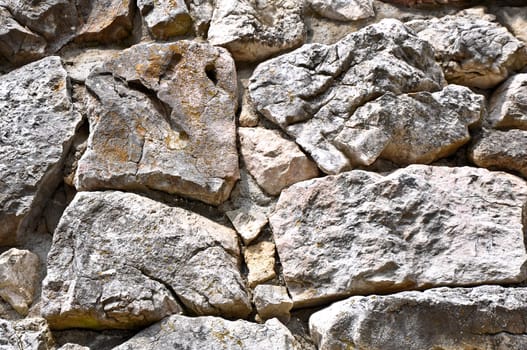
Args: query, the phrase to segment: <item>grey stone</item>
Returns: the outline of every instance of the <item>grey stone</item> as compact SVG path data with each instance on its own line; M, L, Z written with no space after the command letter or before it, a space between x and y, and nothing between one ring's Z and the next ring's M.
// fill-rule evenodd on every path
M527 73L517 74L512 76L495 90L490 100L489 106L488 123L492 128L515 128L527 130Z
M2 350L53 350L55 349L52 335L45 320L41 318L28 318L18 321L9 321L0 319L0 345Z
M230 321L215 317L197 317L191 318L177 315L173 315L139 333L128 341L113 350L155 350L176 349L197 350L235 349L248 350L300 350L299 345L287 328L276 319L272 319L263 324L257 324L241 320L235 321Z
M261 284L255 287L253 299L255 305L260 319L265 320L275 317L286 324L290 318L290 311L293 306L293 302L289 296L286 287L281 286Z
M371 0L308 0L312 8L321 15L331 19L346 21L351 21L368 18L374 16L375 14L373 7L373 1Z
M158 39L167 39L171 37L184 34L190 29L191 23L191 19L186 5L184 0L138 0L137 5L141 12L151 34Z
M304 41L305 31L303 18L304 4L303 0L271 0L267 1L247 0L216 0L208 32L208 39L211 44L223 46L228 49L236 60L245 61L260 61L272 55L301 45Z
M72 343L69 343L65 344L56 350L92 350L88 347L77 344Z
M384 20L379 23L368 26L357 32L350 34L334 45L307 44L292 52L267 61L259 65L251 78L249 90L256 109L267 118L277 124L299 144L305 151L309 153L322 171L330 174L334 174L351 169L350 159L335 146L334 139L346 122L359 106L388 92L398 95L403 93L440 90L445 84L442 71L435 61L433 51L430 45L417 37L398 20Z
M108 189L130 189L157 190L192 198L217 206L227 199L239 175L236 144L235 113L237 105L237 90L234 62L225 49L188 41L179 41L175 43L160 44L156 43L140 44L123 51L116 58L105 63L103 67L92 72L86 81L87 88L95 97L89 106L90 128L87 150L78 163L75 185L78 190Z
M385 176L370 172L355 170L337 175L305 181L294 185L283 191L270 221L286 284L296 307L319 304L354 294L385 293L418 288L428 288L436 286L462 286L495 283L516 283L524 281L527 275L524 267L527 256L524 242L527 183L516 176L477 168L412 165Z
M0 297L10 304L20 315L27 315L29 308L33 301L39 279L39 260L38 256L27 250L21 250L13 248L0 255Z
M371 165L379 158L403 165L418 163L430 163L452 154L461 146L470 140L469 126L479 123L486 110L484 97L471 92L468 88L455 85L449 85L442 90L434 93L422 92L401 95L397 96L391 93L387 93L381 97L358 108L355 112L345 123L334 139L334 145L345 154L353 165Z
M297 182L312 178L318 176L318 169L315 163L308 159L306 155L302 152L294 142L284 139L278 131L261 128L245 128L239 127L238 132L240 143L240 149L246 166L250 174L254 177L256 181L268 194L275 195L279 195L283 188L287 187Z
M527 179L527 131L514 129L509 131L489 130L485 130L470 148L469 157L477 166L493 169L517 172Z
M59 57L51 56L24 66L0 77L0 160L0 233L0 245L12 244L32 229L46 201L53 193L55 189L62 180L62 163L67 154L76 129L82 118L73 108L68 87L67 73L62 66Z
M412 21L408 23L417 33L420 38L428 41L433 45L437 58L444 70L446 79L452 83L485 89L494 87L507 78L510 73L523 68L527 63L527 49L524 43L515 38L507 29L494 21L494 16L488 15L481 9L474 9L461 12L453 16Z
M90 1L76 1L77 11L82 19L76 34L75 41L80 42L89 42L110 43L117 42L127 37L131 34L133 26L134 6L134 1L126 0L94 0Z
M42 314L53 328L134 328L148 325L168 315L181 312L180 301L196 315L222 315L228 317L245 317L252 311L239 269L240 255L237 238L234 231L184 209L168 206L136 194L108 191L103 192L80 192L66 210L54 234L52 247L48 256L48 273L43 283L42 300Z
M527 44L527 7L500 7L502 6L496 8L494 13L499 21L507 26L507 27L516 37L522 41Z
M339 349L382 349L405 350L440 349L494 349L499 350L522 349L527 346L526 310L527 300L527 290L523 288L505 288L497 286L484 286L473 288L438 288L422 292L412 291L383 296L356 296L334 304L327 308L313 314L309 320L311 333L320 350Z

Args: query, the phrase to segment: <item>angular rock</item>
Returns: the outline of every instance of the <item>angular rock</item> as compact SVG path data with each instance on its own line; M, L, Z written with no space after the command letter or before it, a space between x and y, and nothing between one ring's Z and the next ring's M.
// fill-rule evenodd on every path
M309 0L311 6L316 12L325 17L332 19L343 21L351 21L368 18L376 15L373 8L373 1L371 0Z
M184 34L188 31L191 25L191 19L186 5L184 0L138 0L137 5L141 12L151 34L156 38L165 40L171 37Z
M16 65L22 64L41 58L44 54L46 43L42 37L32 32L18 23L5 8L0 6L0 57L4 57L9 62Z
M241 151L244 161L249 172L255 179L259 186L272 195L279 195L282 189L300 181L306 180L318 176L318 168L298 147L294 142L282 138L279 132L262 128L245 128L239 127L238 132L240 139Z
M77 344L72 343L69 343L65 344L56 350L92 350L88 347Z
M208 39L211 44L226 47L237 61L260 61L272 55L301 45L304 41L305 31L303 16L304 5L302 0L271 0L267 1L243 0L216 0L208 32Z
M39 260L38 256L29 251L13 248L0 255L0 297L6 301L21 315L27 315L30 305L32 304L36 288L39 282Z
M309 320L311 333L320 350L339 349L382 349L405 350L440 349L522 349L527 347L526 307L527 301L527 290L523 288L505 288L498 286L484 286L473 288L438 288L422 292L412 291L383 296L352 297L313 314Z
M67 154L76 129L81 120L81 116L73 110L71 99L68 89L67 74L61 64L60 58L52 56L24 66L0 77L0 245L14 244L21 236L31 229L40 213L45 202L53 193L58 184L62 181L61 164Z
M376 24L371 25L349 35L334 45L308 44L292 52L267 61L259 65L251 78L249 90L256 109L266 117L277 124L311 155L321 170L332 175L350 169L350 161L345 154L336 147L334 139L346 122L358 107L388 92L395 94L424 91L438 91L445 85L442 71L435 61L433 51L430 44L418 38L405 26L397 20L384 20Z
M382 0L383 2L390 3L406 5L406 6L425 5L429 6L432 5L439 5L454 4L454 5L466 3L470 3L471 0Z
M437 93L421 92L396 96L391 93L387 93L381 97L358 108L355 112L346 122L334 140L335 146L346 155L353 165L370 165L379 158L403 165L418 163L429 163L453 153L461 146L470 140L470 135L468 127L478 123L486 110L484 97L471 92L468 88L455 85L449 85Z
M109 43L116 42L129 36L133 28L134 2L127 0L96 0L96 1L77 2L77 10L82 19L76 35L75 41Z
M301 182L283 191L270 222L285 281L296 307L317 304L355 294L385 293L417 288L428 288L436 286L460 286L495 283L515 283L524 281L527 275L524 267L527 257L524 241L525 223L524 213L527 200L527 183L515 176L477 168L412 165L385 176L369 172L356 170L338 175Z
M167 206L158 202L130 193L108 191L104 192L80 192L66 210L54 234L53 245L48 256L48 273L43 283L42 300L42 314L53 328L135 328L151 324L168 315L180 312L179 300L196 315L222 315L228 317L245 317L252 311L239 270L240 253L235 232L196 214L180 208Z
M263 241L247 247L244 254L245 259L249 272L247 279L248 279L248 284L251 288L263 282L273 279L276 275L274 268L275 262L275 245L271 242Z
M196 35L203 38L207 38L207 35L214 10L215 2L214 0L185 0L188 7L189 12L192 19L194 31Z
M515 35L515 37L521 40L527 44L527 7L500 7L494 12L500 22L507 26L511 32Z
M11 322L6 320L0 319L0 344L3 350L53 350L55 349L52 335L45 320L41 318L26 318L26 319Z
M265 321L265 320L275 317L286 324L290 318L290 311L293 306L293 303L287 292L286 288L282 286L268 285L260 284L255 287L253 299L255 305L260 319Z
M242 104L240 113L239 118L239 126L244 127L256 127L259 122L259 118L253 107L248 94L248 91L245 90L242 99Z
M523 68L527 63L527 49L525 45L511 34L506 28L493 21L495 16L488 15L481 9L465 11L453 16L412 21L408 23L417 33L420 38L429 41L434 47L437 59L443 68L447 80L451 83L486 89L494 87L507 78L510 73Z
M516 172L527 178L527 131L521 130L515 130L503 131L494 130L490 131L484 131L478 140L472 146L469 153L470 158L477 166L493 169Z
M215 317L188 317L177 315L173 315L154 325L142 331L128 341L113 350L133 350L137 349L148 350L180 349L191 350L215 349L272 350L300 350L300 347L288 329L276 319L269 320L264 324L257 324L241 320L235 321L230 321Z
M514 75L496 89L491 98L489 104L489 108L488 121L491 127L500 129L515 128L527 130L527 73Z
M75 182L77 190L112 189L129 189L156 190L178 194L215 205L220 204L227 199L239 175L236 145L235 114L237 98L234 62L224 49L188 41L179 41L175 43L160 44L156 43L141 44L131 47L90 75L86 81L87 88L95 97L89 107L90 133L87 150L79 162Z

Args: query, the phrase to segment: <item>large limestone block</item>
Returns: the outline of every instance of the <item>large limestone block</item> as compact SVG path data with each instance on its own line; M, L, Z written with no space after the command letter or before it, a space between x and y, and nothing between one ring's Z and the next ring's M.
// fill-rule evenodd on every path
M116 42L129 36L132 31L133 26L134 6L134 2L129 0L92 0L92 1L77 2L77 10L82 18L76 35L76 41L81 41L107 43Z
M437 59L443 68L448 82L485 89L494 87L507 78L511 72L522 69L527 63L527 49L524 43L515 38L506 28L493 21L494 17L484 13L482 9L461 12L453 16L412 21L408 23L418 34L421 39L428 40L434 47Z
M504 131L492 130L484 131L472 146L469 152L470 159L478 166L493 169L516 172L527 178L527 131L514 129L515 130Z
M0 345L2 350L54 350L55 348L52 334L45 320L41 318L26 318L26 319L11 322L6 320L0 319Z
M48 256L48 273L43 283L42 302L42 314L54 328L133 328L148 325L168 315L180 312L179 300L192 312L199 315L222 315L228 317L245 317L252 311L239 269L240 255L236 233L232 230L186 210L165 205L131 193L107 191L103 192L80 192L66 210L54 234L53 244Z
M384 176L375 173L356 170L338 175L301 182L283 191L270 222L285 280L296 307L317 304L354 294L385 293L416 288L427 288L435 286L459 286L490 283L514 283L524 281L527 273L524 268L527 257L524 241L527 185L521 178L499 172L491 172L485 169L462 167L456 168L413 165Z
M279 195L282 189L294 183L312 178L318 176L318 169L315 163L308 159L295 143L285 139L276 131L263 128L247 128L239 127L238 132L240 139L241 151L244 161L249 172L266 192L272 195Z
M156 38L165 40L173 36L181 35L186 33L190 27L191 23L191 19L186 5L184 0L138 0L137 5L141 12L151 34Z
M310 5L316 12L325 17L332 19L343 21L351 21L368 18L374 16L375 14L373 7L373 0L309 0Z
M416 37L412 31L398 21L389 19L364 28L357 32L352 33L333 45L307 44L292 52L267 61L259 65L251 78L249 90L255 108L267 118L281 126L284 131L295 139L300 146L311 155L321 170L327 173L334 174L350 169L351 165L350 160L335 144L335 137L358 107L388 92L398 95L403 93L440 90L446 83L441 69L434 59L434 55L430 44Z
M484 286L473 288L438 288L421 292L413 291L384 296L356 296L334 304L312 315L309 322L312 336L320 350L340 349L403 350L444 349L504 350L513 349L523 349L527 347L527 290L523 288L505 288L497 286Z
M61 165L68 152L75 131L81 120L81 116L73 110L70 94L68 88L67 74L62 65L59 57L52 56L22 67L0 77L0 245L13 244L23 234L32 229L34 219L39 216L45 202L52 194L62 178Z
M491 98L489 104L489 108L488 121L490 125L495 128L515 128L527 130L527 73L514 75L496 89Z
M149 189L178 194L216 205L226 200L239 176L236 142L235 115L237 101L235 68L231 57L224 49L188 41L164 44L152 43L133 46L105 64L101 69L93 71L86 81L86 85L94 97L89 105L90 133L87 150L79 162L75 182L77 190L109 189Z
M471 92L468 88L455 85L450 85L442 90L434 93L420 92L396 96L392 93L388 93L379 98L360 107L356 111L346 122L336 137L334 143L348 158L352 164L363 165L370 165L379 158L385 159L395 163L405 165L415 163L429 163L453 153L461 146L470 140L469 126L478 123L486 110L484 97Z
M300 350L300 346L287 328L276 319L269 320L264 324L257 324L241 320L231 321L215 317L196 317L192 318L178 315L173 315L141 332L125 343L113 349L116 350L133 350L137 349L148 350L183 349L187 350L222 349L261 350Z
M302 0L270 0L266 1L250 0L216 0L208 32L208 39L211 44L223 46L228 49L236 60L247 61L255 61L262 60L274 54L299 46L304 42L305 32L303 17L304 4Z

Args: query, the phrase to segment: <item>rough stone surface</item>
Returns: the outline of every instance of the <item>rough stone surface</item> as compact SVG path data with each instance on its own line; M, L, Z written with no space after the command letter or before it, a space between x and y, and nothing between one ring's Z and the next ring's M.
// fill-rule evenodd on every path
M43 283L42 302L42 315L47 318L53 328L132 328L148 325L167 316L181 311L178 300L194 313L200 315L222 315L228 317L246 317L251 309L238 266L240 258L237 238L235 232L198 215L180 208L168 206L135 194L108 191L104 192L80 192L66 210L54 234L52 247L48 257L48 273Z
M9 303L16 311L22 315L27 315L29 308L33 301L37 285L39 282L39 261L38 256L27 250L21 250L12 248L0 255L0 297Z
M88 347L77 344L72 343L69 343L65 344L56 350L92 350Z
M385 159L398 164L429 163L453 153L461 146L470 140L470 135L468 127L479 122L486 109L484 97L471 92L468 88L455 85L449 85L437 93L421 92L396 96L391 93L387 93L381 97L358 108L354 114L347 120L342 129L335 138L334 143L348 157L353 165L370 165L379 158Z
M454 168L418 165L413 165L384 176L369 172L356 170L338 175L298 183L283 191L270 222L285 280L296 307L316 304L353 294L384 293L417 288L425 288L442 285L457 286L491 283L511 283L524 281L526 274L524 267L527 256L523 239L525 227L523 213L527 200L527 184L519 178L508 174L467 167Z
M293 303L287 292L286 288L282 286L268 285L263 284L255 286L254 293L253 300L257 310L260 319L265 320L275 317L286 324L290 320L290 311L293 306Z
M133 24L134 6L134 2L129 0L97 0L93 1L77 1L77 11L80 17L80 23L76 35L75 41L109 43L116 42L127 37L131 34Z
M241 153L249 173L254 177L259 186L263 188L266 192L272 195L279 195L282 189L300 181L306 180L318 176L318 169L315 163L308 159L306 155L302 152L294 142L284 139L278 131L261 128L238 128Z
M493 21L495 16L485 14L482 9L464 11L454 16L448 16L426 20L416 20L408 23L418 34L421 39L428 40L434 47L437 59L443 68L447 80L452 83L485 89L494 87L507 78L511 72L522 69L527 63L527 49L525 45L511 34L506 28Z
M216 0L213 13L208 32L208 39L211 44L223 46L228 49L236 60L245 61L257 61L262 60L272 55L301 45L304 41L305 31L303 16L303 0L271 0L267 1L245 0Z
M3 350L54 350L53 337L45 320L41 318L29 318L11 322L6 320L0 319L0 345Z
M138 0L137 5L141 12L144 18L149 30L154 37L160 39L167 39L174 36L185 34L189 29L191 25L191 19L186 5L184 0Z
M492 128L515 128L527 130L527 73L514 75L496 89L490 100L489 107L488 122Z
M428 290L424 292L406 292L383 296L352 297L313 314L310 319L310 331L320 350L339 349L382 349L405 350L440 349L494 349L501 350L527 348L526 308L527 300L527 290L523 288L505 288L497 286L483 286L474 288L440 288Z
M246 264L249 270L248 278L248 285L251 287L274 278L276 275L274 267L275 263L275 247L274 243L266 241L263 241L247 247L244 254Z
M505 25L515 36L517 38L521 40L527 44L527 7L499 7L495 13L499 21Z
M334 139L356 108L388 92L398 94L411 92L440 90L445 84L442 71L435 61L432 47L426 42L419 39L405 26L399 21L390 19L364 28L357 32L350 34L334 45L307 44L292 52L267 61L259 65L251 78L249 90L256 109L267 118L279 125L306 151L310 154L321 170L327 173L334 174L351 169L350 159L335 146Z
M234 114L237 102L234 62L224 49L187 41L180 41L170 44L140 44L123 51L120 55L92 73L85 82L94 97L90 106L90 134L87 150L79 162L75 184L78 190L110 189L149 189L178 194L216 205L226 200L239 176Z
M373 1L371 0L309 0L311 7L321 15L331 19L346 21L351 21L368 18L374 16L375 14L373 7Z
M265 350L300 350L300 347L288 329L276 319L269 320L264 324L257 324L241 320L235 321L229 321L214 317L197 317L191 318L177 315L173 315L139 333L128 341L113 350L133 350L137 349L148 350L181 349L190 350L217 349Z
M34 221L40 214L45 200L50 197L62 178L61 164L68 151L71 140L81 120L80 115L73 110L68 88L67 76L59 57L51 56L22 67L0 77L0 244L12 244L35 225Z
M469 153L470 158L477 166L493 169L517 172L527 179L527 131L514 129L515 130L503 131L494 130L490 131L484 131L478 140L472 146Z

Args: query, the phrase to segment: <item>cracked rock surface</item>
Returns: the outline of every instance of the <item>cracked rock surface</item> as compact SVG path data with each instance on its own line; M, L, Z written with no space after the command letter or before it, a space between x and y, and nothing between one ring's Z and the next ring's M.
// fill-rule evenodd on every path
M9 321L0 319L0 345L3 350L55 350L53 338L45 319L41 318L28 318L18 321Z
M160 39L167 39L170 37L185 34L191 26L191 19L186 5L184 0L163 0L159 1L149 0L137 0L138 7L143 15L148 28L154 37Z
M493 94L489 103L489 112L487 120L491 127L501 129L515 128L520 129L527 130L527 73L514 75L497 88Z
M527 185L523 180L511 175L467 167L454 168L418 165L413 165L385 176L358 170L296 184L283 191L270 222L285 280L296 307L318 304L353 294L383 293L445 285L458 286L493 283L511 283L523 281L526 277L525 264L527 257L524 241L524 207L527 200Z
M168 206L135 194L108 191L79 193L66 210L54 234L52 247L48 257L48 273L43 283L42 302L42 313L53 328L134 328L151 324L170 314L182 312L182 305L196 315L220 315L228 317L246 317L252 309L239 270L240 254L236 235L234 231L184 209Z
M78 190L108 189L148 189L178 194L216 205L226 201L239 175L234 114L237 106L234 64L230 56L224 49L187 41L180 41L175 43L163 44L154 43L137 45L125 50L114 59L107 62L101 69L93 71L85 83L93 97L89 105L90 129L87 150L79 162L75 183Z

